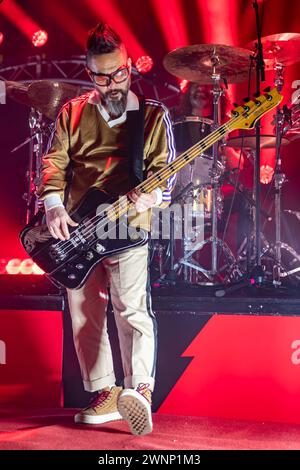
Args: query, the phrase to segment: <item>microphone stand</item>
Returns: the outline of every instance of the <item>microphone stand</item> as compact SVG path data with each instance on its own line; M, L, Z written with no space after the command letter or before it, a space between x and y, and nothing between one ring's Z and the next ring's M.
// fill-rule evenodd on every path
M258 121L255 126L256 144L256 157L254 160L254 200L255 204L254 209L254 234L253 252L255 263L249 276L248 272L245 278L233 285L215 291L215 297L222 297L228 293L236 291L245 286L252 285L261 285L264 278L264 274L261 262L261 227L260 218L261 210L260 197L261 197L260 184L260 121ZM263 55L263 49L261 39L261 24L259 14L258 0L254 0L252 5L254 9L255 13L257 36L256 53L254 59L256 63L256 92L259 97L260 94L260 83L265 81L265 73Z
M258 121L255 126L256 142L256 146L255 171L254 179L255 199L254 224L255 233L254 242L255 266L252 271L252 277L258 284L262 284L264 275L261 263L261 240L260 235L261 227L260 218L261 206L260 199L261 195L260 186L260 127L261 129L260 121ZM260 92L260 83L265 81L265 73L263 55L263 49L261 39L261 26L259 12L258 1L254 0L252 5L255 11L257 37L256 66L256 91L259 96Z

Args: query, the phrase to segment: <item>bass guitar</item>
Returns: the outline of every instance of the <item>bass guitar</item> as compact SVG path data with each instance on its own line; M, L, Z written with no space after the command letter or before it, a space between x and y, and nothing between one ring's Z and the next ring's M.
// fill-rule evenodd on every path
M70 228L70 239L63 241L54 239L49 232L45 223L36 226L32 223L28 224L20 234L21 243L28 254L53 282L70 289L75 289L82 286L93 269L102 259L128 249L139 246L147 242L149 233L141 229L132 233L126 228L127 236L110 236L111 231L125 234L126 221L124 217L133 206L126 194L113 201L107 199L107 194L96 188L92 189L86 195L77 209L70 216L80 224L75 228ZM233 130L253 128L258 119L280 103L282 97L275 88L271 90L267 88L263 94L257 96L232 110L232 118L221 126L136 187L135 189L143 193L149 193L196 158L202 154L217 141Z

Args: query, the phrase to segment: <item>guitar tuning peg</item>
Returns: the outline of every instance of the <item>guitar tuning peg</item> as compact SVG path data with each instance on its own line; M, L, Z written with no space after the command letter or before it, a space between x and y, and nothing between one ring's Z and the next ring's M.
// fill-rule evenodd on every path
M272 101L273 97L272 99L272 95L271 95L267 93L263 95L266 97L267 101Z
M258 98L260 96L260 92L257 92L252 95L256 98Z
M246 102L250 101L250 97L247 97L243 98L243 101Z
M233 104L236 109L239 105L238 104L234 102Z
M263 91L267 93L271 91L271 87L269 86L267 87L263 90Z

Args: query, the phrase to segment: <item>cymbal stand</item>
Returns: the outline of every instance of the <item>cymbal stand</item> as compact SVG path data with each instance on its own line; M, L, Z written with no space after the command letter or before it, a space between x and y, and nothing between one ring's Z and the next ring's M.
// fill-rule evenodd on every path
M29 158L28 169L26 173L27 185L27 189L23 196L26 202L26 223L28 223L32 216L36 214L38 210L38 200L36 196L36 189L40 182L41 178L41 171L43 151L43 128L42 113L35 109L31 108L29 119L30 136L29 149Z
M191 239L184 239L184 256L178 261L185 266L184 277L186 281L187 275L186 267L200 272L208 279L209 283L219 282L220 275L227 270L226 280L229 280L231 276L241 276L235 257L227 244L218 238L218 189L220 185L220 176L218 166L218 143L215 143L212 147L213 163L210 172L211 181L210 185L212 189L211 197L212 201L211 232L211 237L195 243L192 249L186 249L190 246ZM213 131L219 127L219 106L220 98L224 92L220 85L221 78L220 74L216 72L216 68L220 62L219 58L214 52L210 59L213 67L213 71L211 76L213 83L213 88L212 92L213 96ZM190 262L190 259L195 252L202 249L207 243L211 243L211 265L210 269L206 269L193 259ZM227 263L223 266L218 266L218 250L225 255Z
M239 186L235 189L247 200L248 206L248 217L249 221L248 232L237 251L237 259L240 266L246 266L242 270L247 277L251 277L251 271L253 268L253 262L255 262L255 248L254 248L256 239L255 228L256 219L255 184L255 174L253 177L253 187L251 196L241 192ZM260 242L261 246L260 257L261 258L270 250L270 244L262 230L260 232ZM245 155L254 162L255 160L255 150L245 148L244 151ZM259 215L264 217L265 221L270 222L272 218L269 213L268 213L260 207L260 213ZM234 185L233 181L231 185Z
M294 249L287 244L282 242L281 238L282 234L281 232L282 226L281 222L282 212L282 190L283 186L287 181L286 175L282 171L282 161L280 153L281 145L281 141L283 134L283 130L285 122L285 116L283 111L278 105L275 116L276 138L276 160L274 176L275 196L275 244L274 248L275 256L275 263L273 267L273 282L274 286L281 286L281 277L286 277L298 271L298 267L289 271L285 269L282 263L282 249L290 253L290 254L294 259L294 261L299 262L299 256ZM276 63L274 68L275 72L275 84L280 93L284 84L284 80L283 76L284 72L284 64Z
M217 247L218 243L217 234L218 236L217 229L218 220L217 205L217 188L219 180L218 169L217 165L218 161L218 141L212 146L213 163L211 171L212 183L212 233L211 237L212 247L212 253L211 274L214 276L217 272ZM217 129L220 125L219 118L219 102L221 97L224 92L220 85L221 78L220 74L216 73L216 67L220 61L217 55L215 53L211 59L213 66L213 71L212 78L214 86L212 91L213 97L213 131Z
M281 158L280 151L282 134L282 130L284 119L280 106L277 106L275 118L276 138L276 159L274 179L275 189L275 255L276 261L273 268L273 283L276 287L281 284L281 263L282 259L281 252L281 206L282 188L287 179L281 168ZM284 81L283 76L284 66L279 63L275 65L275 84L279 92L281 92L283 87Z

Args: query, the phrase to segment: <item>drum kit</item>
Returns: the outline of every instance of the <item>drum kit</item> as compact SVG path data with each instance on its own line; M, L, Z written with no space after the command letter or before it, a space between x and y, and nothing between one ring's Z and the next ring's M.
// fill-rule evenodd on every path
M179 249L171 238L167 253L172 261L167 271L165 267L167 263L160 260L164 253L158 241L159 283L172 283L181 280L188 284L215 285L237 281L249 273L255 262L253 251L255 240L255 226L257 218L263 215L268 222L273 218L260 208L258 216L256 212L254 182L251 196L235 181L234 198L238 192L247 201L250 217L250 230L234 255L223 237L218 239L220 221L223 209L221 189L224 179L226 163L216 145L210 154L202 155L192 165L188 165L179 172L174 192L174 201L183 205L192 200L196 213L202 210L204 230L210 232L209 236L190 247L190 240L184 239ZM256 43L250 43L246 49L216 44L205 44L183 47L168 53L163 62L167 71L179 78L203 85L212 87L211 120L198 116L183 116L175 120L173 126L177 150L181 153L218 127L220 122L220 104L224 91L222 85L243 83L252 76L252 61ZM281 168L281 148L300 136L300 104L292 104L291 107L278 108L274 117L274 134L260 134L260 149L274 149L276 153L275 171L271 183L274 187L274 211L275 239L273 243L268 242L264 234L260 232L263 247L259 256L265 270L274 286L281 286L283 278L300 273L300 257L295 249L282 241L282 187L287 180ZM285 67L299 61L300 33L285 33L262 38L265 69L274 71L274 83L280 93L283 87ZM238 150L251 158L253 167L255 167L256 145L256 135L241 134L228 139L225 144L229 148ZM292 256L288 266L284 264L283 252ZM300 212L285 210L292 213L300 220ZM269 265L271 259L272 271L268 273ZM178 252L177 261L173 251ZM203 226L197 229L203 233ZM210 245L210 252L205 251Z
M159 239L154 246L153 257L156 261L155 276L160 283L182 281L189 284L214 285L240 279L251 264L251 240L253 236L255 221L255 194L250 195L235 181L234 193L240 192L247 202L252 223L252 229L235 254L224 240L219 238L219 226L223 211L221 188L224 180L226 162L218 144L214 144L210 152L200 156L194 162L180 170L175 187L173 201L182 205L192 201L194 213L202 216L203 223L201 227L195 227L194 234L195 240L185 239L178 245L174 238L174 226L176 219L171 211L171 235L167 248ZM220 113L220 106L228 84L238 84L251 79L253 68L252 59L256 44L252 43L245 48L216 44L204 44L182 47L167 54L163 61L164 68L171 74L181 79L211 87L211 118L206 118L201 116L187 115L174 119L173 128L177 150L180 154L219 127L221 118ZM17 82L6 82L7 93L10 98L31 108L29 119L30 137L12 151L30 143L30 158L28 174L28 187L25 197L27 205L26 223L37 210L37 200L35 190L41 179L41 162L46 143L54 126L54 122L61 107L69 100L83 93L82 87L54 80L37 80L28 85ZM260 136L260 149L276 149L276 165L272 181L275 191L275 243L266 242L261 254L262 259L268 255L273 261L272 283L277 286L281 284L282 278L300 274L300 256L297 251L282 241L281 225L282 207L282 189L287 177L282 173L280 149L300 136L300 104L290 102L290 106L278 107L274 120L275 124L274 134L265 134ZM292 33L283 33L262 38L265 69L274 71L274 82L280 92L283 88L285 67L299 61L300 34ZM227 140L222 145L251 154L255 166L255 151L256 139L254 135L241 134ZM292 259L291 266L283 266L282 249L291 253ZM198 241L197 230L210 235ZM300 212L287 210L300 219Z
M30 136L23 142L11 151L13 153L25 145L29 143L29 161L28 165L26 191L23 196L26 202L26 213L25 219L26 224L38 210L38 200L36 196L36 189L39 185L41 181L42 158L51 133L54 127L54 122L62 106L69 100L82 94L82 88L71 84L52 80L38 80L28 84L12 81L5 81L7 96L19 103L30 107L29 122Z

